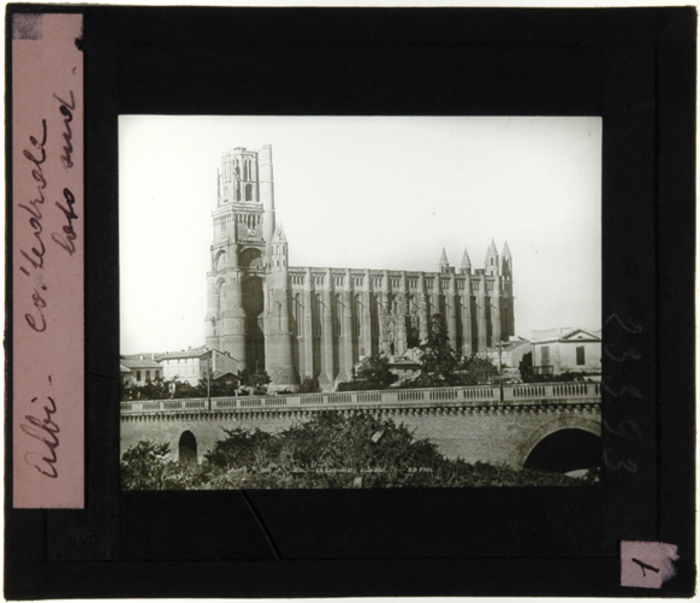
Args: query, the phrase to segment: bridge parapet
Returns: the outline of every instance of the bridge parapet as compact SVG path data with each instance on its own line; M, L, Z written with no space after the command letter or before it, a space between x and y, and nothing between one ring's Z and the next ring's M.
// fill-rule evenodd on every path
M171 411L210 411L215 412L240 410L241 411L299 409L375 408L380 407L394 408L417 406L460 406L464 407L550 405L581 404L599 403L601 396L600 383L542 383L504 386L502 403L498 386L482 386L412 389L401 390L397 389L355 392L284 395L253 397L234 397L154 400L121 402L120 409L123 415L150 413L167 413Z

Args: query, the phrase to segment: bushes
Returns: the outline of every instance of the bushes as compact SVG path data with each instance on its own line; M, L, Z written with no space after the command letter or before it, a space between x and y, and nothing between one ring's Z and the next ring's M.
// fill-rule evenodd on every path
M318 379L307 375L302 379L300 384L299 393L318 393L322 391Z
M314 488L457 487L546 485L551 486L594 484L595 476L577 479L563 475L529 470L519 471L507 466L448 459L428 439L419 439L404 425L363 413L345 416L340 413L317 413L307 422L295 425L276 434L241 428L223 430L223 436L205 456L202 465L185 465L171 460L168 445L141 441L122 456L122 488L141 490L180 489Z
M398 376L393 373L389 367L389 359L385 356L377 355L373 355L364 360L351 381L339 383L337 389L339 391L356 391L379 390L388 388L398 380Z

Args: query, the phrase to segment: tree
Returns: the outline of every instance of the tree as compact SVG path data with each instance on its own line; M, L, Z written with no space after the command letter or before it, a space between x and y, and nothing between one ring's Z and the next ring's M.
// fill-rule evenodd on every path
M269 383L271 383L271 377L264 371L257 370L253 371L246 369L242 371L239 371L238 375L242 385L251 388L253 395L266 395Z
M462 368L460 359L450 344L446 321L441 314L436 313L431 318L427 340L418 347L422 350L420 374L413 380L413 387L436 387L460 385L464 381L460 372Z
M469 357L465 357L461 364L460 369L461 385L473 385L497 382L499 377L499 370L492 360L486 357L475 355Z
M179 381L176 377L173 381L173 390L172 397L180 399L183 398L196 398L203 397L201 390L197 387L192 385L187 381ZM204 395L206 395L205 391Z
M235 396L238 388L239 380L235 378L214 380L213 373L210 369L207 376L206 372L200 379L196 387L198 393L198 397L206 397L208 393L210 397L222 397Z
M147 381L144 385L140 387L141 398L151 400L171 398L171 382L166 380L161 376L159 376L154 379Z
M154 400L171 398L174 387L174 381L170 380L165 380L161 375L141 385L132 382L128 382L122 385L121 396L121 400Z
M302 380L300 384L299 393L318 393L322 391L318 379L314 377L306 375Z
M533 381L533 356L532 352L526 352L522 357L519 363L519 369L522 381L525 382L529 382Z
M498 378L498 367L488 358L476 355L470 357L460 358L450 344L446 322L442 314L434 314L431 318L427 341L419 346L423 353L420 359L421 365L419 375L408 383L408 387L441 387L467 385L474 385L482 383L491 383Z
M339 391L381 390L389 387L398 380L398 376L393 373L389 367L389 359L383 355L372 355L364 360L356 372L352 380L348 382L340 383L338 387Z
M135 446L128 449L123 455L121 461L121 478L122 488L128 490L150 490L163 489L164 477L169 464L170 448L167 443L158 444L153 441L140 440Z
M204 456L205 461L216 467L228 470L232 468L248 468L256 466L264 466L272 461L274 454L274 436L270 433L255 429L235 428L230 430L222 428L226 435L225 439L217 440L211 451L207 452Z

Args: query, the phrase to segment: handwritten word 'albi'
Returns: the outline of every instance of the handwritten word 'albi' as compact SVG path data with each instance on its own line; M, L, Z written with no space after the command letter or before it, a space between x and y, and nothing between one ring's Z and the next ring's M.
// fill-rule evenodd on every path
M25 423L20 424L21 430L30 437L39 441L46 447L42 453L30 452L25 454L25 461L43 475L50 478L58 478L58 472L56 468L57 458L56 449L59 445L59 438L55 435L61 431L53 419L57 407L53 397L47 396L48 403L43 406L44 417L36 417L32 415L25 416ZM31 402L35 404L38 398L34 397Z

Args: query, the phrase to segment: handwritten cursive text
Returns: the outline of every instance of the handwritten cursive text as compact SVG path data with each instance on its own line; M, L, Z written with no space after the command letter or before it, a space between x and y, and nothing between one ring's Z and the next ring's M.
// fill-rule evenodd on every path
M71 223L78 218L74 211L73 206L75 203L75 198L73 194L68 188L64 188L63 193L67 207L58 202L54 203L62 211L68 224L62 227L63 234L53 233L52 240L71 255L77 250L74 242L77 236Z
M50 478L58 478L58 472L56 468L57 458L56 449L59 445L59 440L56 434L60 432L59 427L53 419L57 409L56 403L52 397L47 396L48 403L43 405L43 416L25 415L25 422L20 425L21 430L30 437L36 439L44 445L45 449L42 453L32 452L27 452L24 457L26 462L40 473ZM35 397L30 401L34 404L39 398Z
M63 147L64 154L60 156L60 158L66 170L72 168L74 165L72 159L73 148L72 143L72 132L70 124L73 120L73 112L76 106L73 91L70 91L71 102L69 103L58 96L54 93L53 95L55 99L59 101L60 105L59 111L64 117L63 121L65 130L63 136L65 143Z

